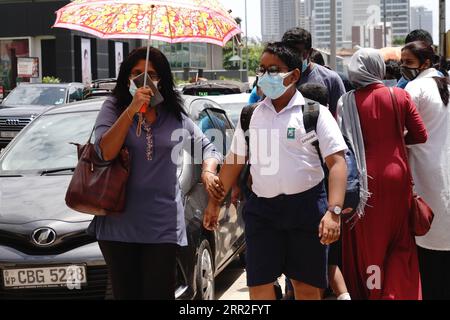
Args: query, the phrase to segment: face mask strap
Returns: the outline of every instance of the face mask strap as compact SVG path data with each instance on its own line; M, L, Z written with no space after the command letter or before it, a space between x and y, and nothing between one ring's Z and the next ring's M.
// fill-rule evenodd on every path
M284 84L284 80L291 75L292 75L295 70L293 70L287 73L283 76L282 75L283 81L283 86ZM295 82L292 83L287 86L286 85L286 90L288 90L291 86L295 84Z

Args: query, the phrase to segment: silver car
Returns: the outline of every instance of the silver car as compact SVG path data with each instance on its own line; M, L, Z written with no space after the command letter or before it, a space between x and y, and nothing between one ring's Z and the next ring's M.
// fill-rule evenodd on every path
M85 232L93 216L75 212L65 205L65 193L77 160L76 148L68 142L83 143L87 140L104 99L96 99L51 109L37 118L18 135L0 156L0 299L104 299L112 296L106 264L96 241ZM245 249L243 221L241 215L242 203L232 205L230 195L226 198L220 213L219 229L213 233L202 228L202 215L207 203L207 195L200 179L201 165L192 164L189 153L185 153L183 162L178 167L179 180L183 194L189 246L180 249L178 257L176 297L180 299L214 299L214 277ZM226 138L225 149L229 146L233 127L224 110L213 101L199 97L188 97L185 104L191 118L198 123L208 116L215 128L221 130Z

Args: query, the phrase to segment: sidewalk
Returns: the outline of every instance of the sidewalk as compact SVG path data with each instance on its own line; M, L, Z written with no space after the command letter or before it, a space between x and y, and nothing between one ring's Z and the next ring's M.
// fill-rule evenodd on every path
M240 266L238 262L233 262L216 280L216 299L221 300L249 300L249 293L248 288L246 282L246 274L245 269ZM278 280L281 285L282 289L284 290L285 277L283 276Z

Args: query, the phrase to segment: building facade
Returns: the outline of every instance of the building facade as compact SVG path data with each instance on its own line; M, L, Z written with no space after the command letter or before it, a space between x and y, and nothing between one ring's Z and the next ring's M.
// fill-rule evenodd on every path
M384 32L384 26L381 22L377 24L363 25L356 25L352 27L352 43L353 47L357 46L364 47L368 47L378 49L385 47L384 42L385 33ZM392 30L389 25L387 25L386 42L386 46L388 47L392 45L391 38L392 40Z
M300 27L311 32L313 29L313 19L312 15L313 9L312 10L313 0L304 0L300 1L300 0L296 3L296 15L298 19L296 24Z
M316 48L330 48L331 39L330 37L331 27L330 0L315 0L313 6L312 14L314 23L313 32L312 31L313 41L313 46ZM344 0L336 0L337 12L336 11L337 18L337 27L336 31L337 39L337 47L343 47L344 40L343 33L343 6Z
M386 18L386 23L390 23L392 30L392 37L394 41L397 39L403 39L407 36L410 31L410 0L380 0L381 15L381 19L383 23ZM386 3L386 17L384 14L384 6Z
M433 35L433 11L429 10L424 7L412 7L411 10L411 30L422 29L426 30L427 31L431 34Z
M285 31L291 28L299 25L300 4L300 0L261 0L261 22L262 40L264 43L276 41L280 41Z
M18 82L40 82L44 76L56 77L65 82L78 82L89 81L100 78L116 77L120 63L129 51L141 45L141 41L135 40L114 41L110 40L101 40L87 34L59 28L51 28L56 18L55 11L70 2L66 0L16 1L0 0L0 11L2 15L0 22L0 85L8 91L15 87ZM34 78L19 78L17 72L17 65L18 59L28 57L37 58L38 76Z
M11 90L20 82L41 82L43 77L49 76L58 78L63 82L80 82L87 83L95 79L108 78L113 78L117 76L121 61L135 48L142 46L143 40L103 40L81 32L60 28L51 28L56 19L55 11L69 3L69 0L23 0L19 1L7 0L0 0L0 11L2 15L0 22L0 87L7 91ZM223 70L223 52L221 47L214 45L202 43L187 43L172 45L161 43L161 49L167 56L174 70ZM18 78L18 60L29 57L37 58L38 64L38 78Z
M280 25L279 21L280 19L279 10L279 6L280 0L261 0L261 23L262 41L266 43L278 40L280 35Z

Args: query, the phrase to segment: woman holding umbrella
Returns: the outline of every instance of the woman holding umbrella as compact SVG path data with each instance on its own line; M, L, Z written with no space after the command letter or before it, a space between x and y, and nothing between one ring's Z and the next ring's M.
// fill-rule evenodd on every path
M122 214L114 216L96 217L89 228L90 232L96 236L110 272L115 299L174 299L176 263L176 252L178 247L187 245L184 211L179 183L177 177L177 159L171 155L180 153L171 151L180 145L180 141L171 139L172 133L177 130L182 130L184 145L198 144L200 149L194 147L193 150L202 150L203 164L202 179L210 195L217 198L222 197L223 191L215 187L217 178L214 174L222 157L200 130L187 116L183 108L181 96L175 91L173 78L168 60L158 49L150 48L146 61L146 47L135 50L123 61L112 97L106 100L97 118L95 131L97 152L105 160L115 159L123 146L127 147L130 153L131 167L127 188L126 208ZM165 101L155 107L148 108L143 117L143 122L137 115L143 105L148 105L156 93L147 87L134 88L132 79L145 72L147 66L149 78L161 94Z

